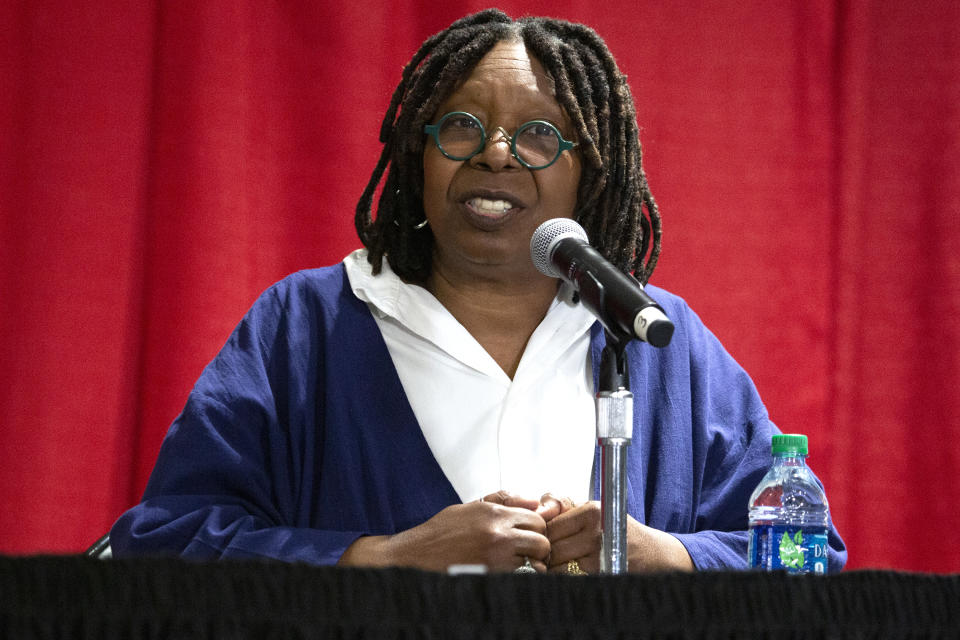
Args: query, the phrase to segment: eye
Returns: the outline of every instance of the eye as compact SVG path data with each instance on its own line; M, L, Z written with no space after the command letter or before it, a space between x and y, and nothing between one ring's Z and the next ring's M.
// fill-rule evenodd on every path
M525 131L536 137L552 137L556 135L554 128L543 122L536 122L529 126Z
M444 128L468 130L473 129L479 129L479 124L476 120L465 115L455 115L448 118L444 123Z

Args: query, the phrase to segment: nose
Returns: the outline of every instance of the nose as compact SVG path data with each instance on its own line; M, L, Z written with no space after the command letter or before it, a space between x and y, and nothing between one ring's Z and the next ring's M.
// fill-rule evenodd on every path
M502 141L507 143L509 145L511 141L511 138L507 131L501 126L498 126L491 134L489 143Z
M473 166L493 171L500 171L505 169L522 167L513 155L511 149L511 139L504 127L497 127L487 138L484 148L471 159Z

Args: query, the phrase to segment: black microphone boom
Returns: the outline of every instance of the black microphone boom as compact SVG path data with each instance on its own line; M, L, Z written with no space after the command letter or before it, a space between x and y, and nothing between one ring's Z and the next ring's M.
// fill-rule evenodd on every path
M557 218L541 223L531 238L531 257L537 269L545 275L565 280L575 287L581 301L600 321L609 332L618 337L638 338L656 347L663 347L669 344L675 327L657 303L648 295L636 279L618 269L589 244L587 235L581 226L571 219Z

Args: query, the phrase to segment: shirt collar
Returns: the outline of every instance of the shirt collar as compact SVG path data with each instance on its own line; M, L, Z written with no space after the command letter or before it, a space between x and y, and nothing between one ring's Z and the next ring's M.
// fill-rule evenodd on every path
M346 256L344 262L352 292L371 307L372 312L381 318L391 318L408 330L435 344L473 367L478 360L493 362L491 358L437 299L424 287L404 282L391 268L387 261L383 260L380 274L375 275L367 258L367 249L359 249ZM548 344L552 352L559 353L566 349L593 326L595 320L590 312L582 305L574 301L574 288L566 283L562 283L543 320L531 336L523 358L539 357Z

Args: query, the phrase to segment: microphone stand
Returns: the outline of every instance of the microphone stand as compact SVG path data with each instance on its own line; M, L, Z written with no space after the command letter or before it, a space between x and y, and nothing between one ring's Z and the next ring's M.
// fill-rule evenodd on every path
M633 431L633 395L629 389L629 378L625 348L629 338L613 335L606 330L606 345L602 351L599 378L599 387L596 396L597 436L601 451L601 539L600 574L621 574L627 571L626 457Z

